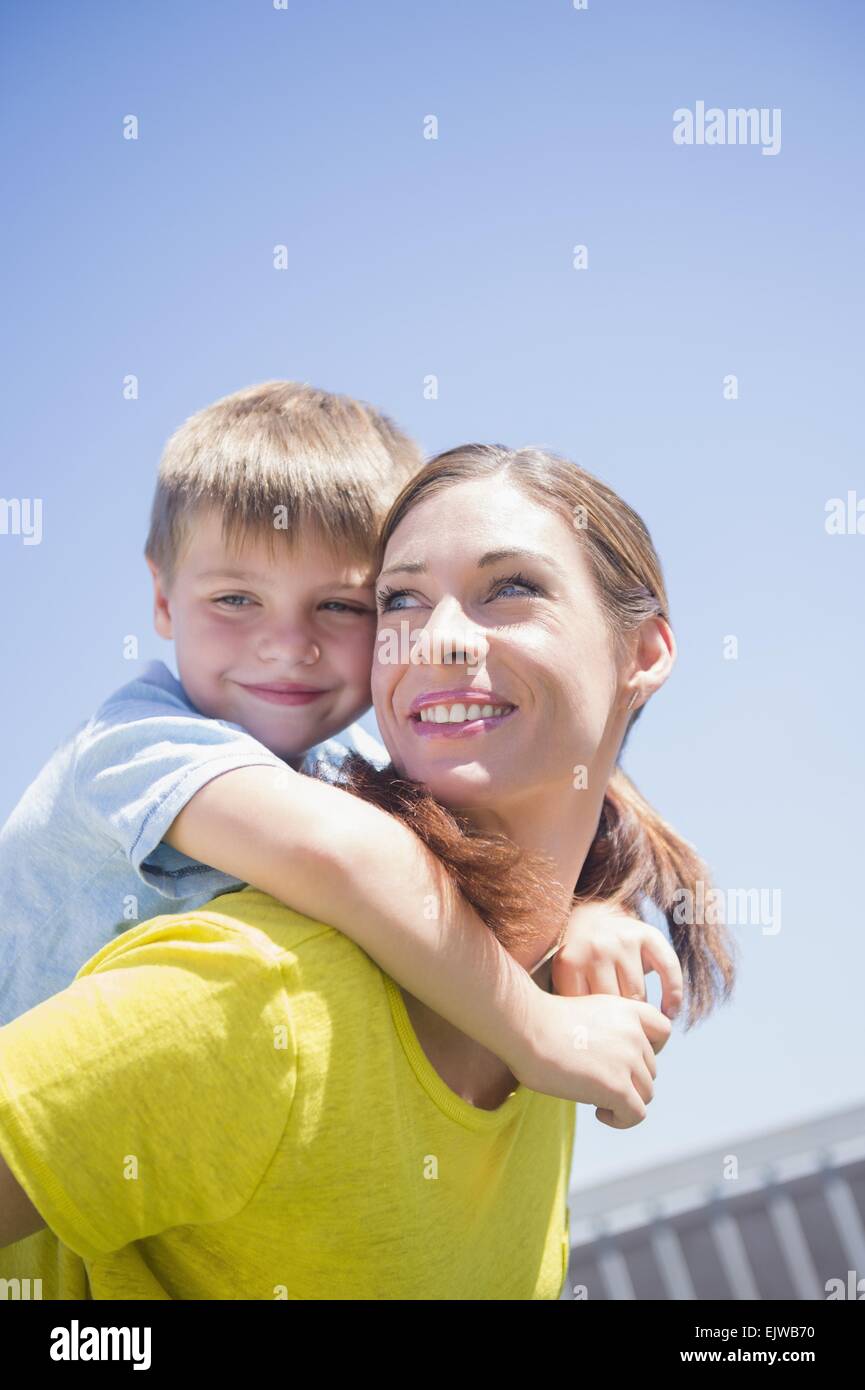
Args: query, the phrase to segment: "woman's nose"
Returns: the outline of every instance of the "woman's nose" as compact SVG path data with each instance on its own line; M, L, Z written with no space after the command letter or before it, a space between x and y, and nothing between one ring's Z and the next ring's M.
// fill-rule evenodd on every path
M450 595L435 607L416 645L421 653L417 659L423 664L460 664L474 667L481 664L486 654L487 642L482 630L471 619L456 599Z

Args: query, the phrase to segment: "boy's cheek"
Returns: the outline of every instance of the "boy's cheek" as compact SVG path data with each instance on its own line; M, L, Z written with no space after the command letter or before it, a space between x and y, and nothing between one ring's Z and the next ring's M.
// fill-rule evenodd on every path
M203 625L191 625L187 627L175 628L174 646L178 670L182 665L188 677L197 687L207 686L212 680L214 648L213 636ZM224 645L221 650L222 663L224 667L227 654Z
M371 687L372 671L375 654L375 634L363 631L354 634L333 649L333 664L344 685L371 704L372 700Z
M342 687L339 698L340 714L340 728L345 727L356 720L369 711L372 705L372 698L368 673L365 680L360 679L351 683L347 683Z

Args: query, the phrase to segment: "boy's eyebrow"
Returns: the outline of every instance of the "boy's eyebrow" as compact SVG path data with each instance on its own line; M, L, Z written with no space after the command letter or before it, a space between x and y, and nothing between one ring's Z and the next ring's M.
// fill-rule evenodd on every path
M268 579L267 575L242 570L230 567L207 570L197 576L198 581L214 578L230 578L253 583ZM349 588L371 588L374 581L370 578L357 580L353 579L345 579L340 577L330 581L338 587Z
M537 560L548 565L558 573L563 574L561 567L552 557L538 551L534 551L523 548L503 548L484 553L477 562L478 568L491 565L508 558L525 558ZM427 563L418 561L395 565L381 571L381 577L395 573L425 573L428 568Z
M250 572L228 567L224 567L201 572L197 577L202 580L211 578L226 577L252 581L262 578L263 576Z

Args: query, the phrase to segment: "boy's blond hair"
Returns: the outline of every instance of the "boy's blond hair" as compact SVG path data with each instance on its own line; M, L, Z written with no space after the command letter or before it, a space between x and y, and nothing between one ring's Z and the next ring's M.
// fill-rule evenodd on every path
M366 403L291 381L271 381L241 389L192 415L170 438L163 451L144 554L159 570L166 587L170 588L197 511L215 505L222 513L225 542L232 546L252 532L267 536L272 546L279 531L290 541L309 531L336 551L365 560L374 555L378 530L391 502L424 461L420 449L392 420Z

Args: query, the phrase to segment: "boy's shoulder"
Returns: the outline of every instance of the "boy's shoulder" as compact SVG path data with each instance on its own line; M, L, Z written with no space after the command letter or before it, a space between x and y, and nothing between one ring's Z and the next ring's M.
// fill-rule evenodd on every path
M185 714L205 718L190 702L180 682L162 661L154 660L144 664L143 668L131 679L105 697L97 708L89 722L99 722L104 718L110 716L123 706L148 704L172 708Z
M98 773L106 760L135 779L131 764L140 763L147 776L155 779L170 767L174 771L220 756L241 758L241 763L268 761L283 766L283 762L240 724L203 713L191 701L181 683L162 661L151 661L132 679L110 693L72 738L78 783L85 784Z
M116 720L125 707L132 706L126 712L127 719L131 716L136 706L143 712L143 705L168 707L191 714L196 713L189 704L179 683L162 662L154 661L147 664L142 672L106 697L92 714L80 718L74 728L55 743L50 753L28 787L28 791L40 790L54 782L72 766L81 749L99 726Z

